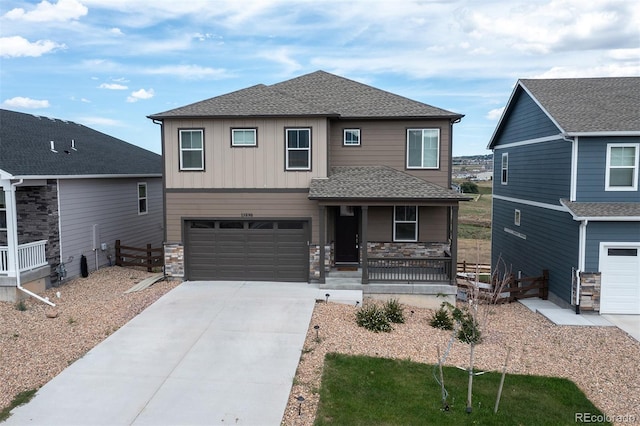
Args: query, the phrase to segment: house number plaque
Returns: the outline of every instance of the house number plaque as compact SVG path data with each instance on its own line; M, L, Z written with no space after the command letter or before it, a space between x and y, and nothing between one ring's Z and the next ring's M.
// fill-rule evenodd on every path
M243 212L242 214L241 212L241 217L253 217L253 213L247 213Z

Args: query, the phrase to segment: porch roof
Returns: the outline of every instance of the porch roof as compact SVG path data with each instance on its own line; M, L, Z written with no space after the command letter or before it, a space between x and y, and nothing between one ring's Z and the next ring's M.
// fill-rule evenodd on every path
M585 219L594 220L613 220L640 221L640 202L572 202L563 198L561 202L569 211L575 220L581 220Z
M470 199L464 195L387 166L337 166L332 168L328 178L315 178L311 180L309 192L309 199L316 200L365 200L388 201L446 201L451 202L464 201Z

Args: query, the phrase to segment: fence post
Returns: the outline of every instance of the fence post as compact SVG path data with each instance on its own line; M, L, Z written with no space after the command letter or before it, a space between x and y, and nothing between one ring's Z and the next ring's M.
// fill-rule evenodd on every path
M115 262L116 266L122 266L121 257L121 247L120 249L121 243L119 239L115 241Z
M151 248L152 248L150 243L148 243L147 246L147 259L146 257L147 270L148 272L152 272L152 268L153 264L152 259L152 252Z

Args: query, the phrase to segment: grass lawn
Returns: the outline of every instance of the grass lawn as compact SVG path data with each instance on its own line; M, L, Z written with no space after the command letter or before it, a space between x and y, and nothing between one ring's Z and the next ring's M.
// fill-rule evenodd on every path
M564 425L575 424L575 413L590 413L593 417L602 414L571 381L559 378L507 374L498 413L494 415L493 411L501 374L495 371L474 377L472 413L466 414L467 372L454 367L444 367L444 381L448 394L449 411L442 410L441 389L434 377L434 366L409 361L335 354L326 355L320 394L320 400L315 425L528 425ZM609 423L589 423L600 425Z

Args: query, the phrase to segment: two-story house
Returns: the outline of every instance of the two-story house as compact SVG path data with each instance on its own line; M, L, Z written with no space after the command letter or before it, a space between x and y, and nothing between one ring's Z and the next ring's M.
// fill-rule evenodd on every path
M640 77L616 78L542 79L518 80L489 144L494 153L492 256L494 267L500 256L513 273L529 276L539 275L543 269L548 269L550 298L557 303L605 313L640 314L640 200L639 177L640 137Z
M273 85L258 85L150 116L161 127L164 162L166 219L166 272L193 280L237 280L324 281L333 266L358 268L362 283L395 279L407 283L425 282L454 283L458 203L466 197L451 190L452 128L463 116L322 71L318 71Z

